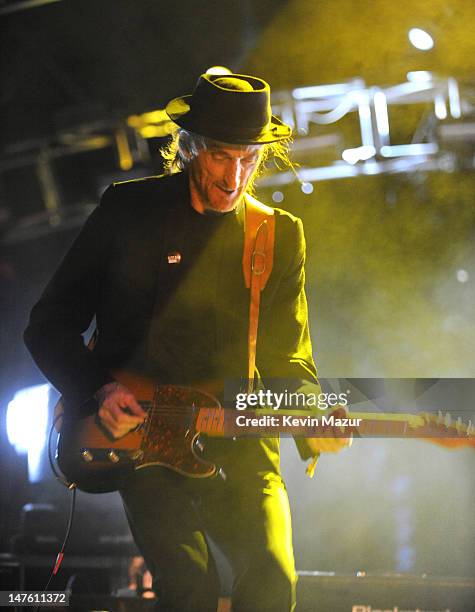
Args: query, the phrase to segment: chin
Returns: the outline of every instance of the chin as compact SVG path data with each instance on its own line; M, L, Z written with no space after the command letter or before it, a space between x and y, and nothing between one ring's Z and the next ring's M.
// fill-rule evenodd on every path
M229 212L234 209L233 208L223 207L214 207L210 206L206 207L205 212L218 214L221 213L225 213Z
M237 202L238 201L234 200L231 202L228 201L215 203L208 202L208 206L206 208L209 210L217 212L228 212L232 210L236 206Z

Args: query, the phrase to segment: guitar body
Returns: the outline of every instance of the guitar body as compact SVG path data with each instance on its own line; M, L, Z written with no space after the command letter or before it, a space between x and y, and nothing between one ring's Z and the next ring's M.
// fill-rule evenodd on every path
M219 402L211 395L198 389L169 385L156 385L147 379L139 378L129 373L115 373L116 379L129 388L148 413L145 423L117 440L103 427L96 414L79 419L71 419L61 416L59 428L60 432L57 450L57 462L67 480L86 492L99 493L117 490L134 470L155 466L164 466L189 477L204 478L217 474L217 466L201 458L197 450L197 439L200 433L196 429L196 421L200 408L220 409ZM61 404L56 408L56 415L60 414Z

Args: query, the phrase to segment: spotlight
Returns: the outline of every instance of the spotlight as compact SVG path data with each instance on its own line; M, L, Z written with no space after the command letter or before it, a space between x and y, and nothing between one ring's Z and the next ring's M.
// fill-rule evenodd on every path
M416 71L411 71L407 73L407 80L411 82L429 82L433 81L433 76L431 72L422 70Z
M342 152L342 159L351 165L355 165L359 161L367 161L377 153L375 147L368 145L364 145L356 148L346 149Z
M272 195L272 200L277 203L279 203L283 201L284 200L284 196L282 192L280 191L274 191Z
M313 186L313 184L309 182L303 182L301 186L301 189L303 193L308 195L312 193L314 189Z
M429 33L422 29L418 28L411 28L408 33L408 37L412 45L416 48L424 51L432 49L434 45L434 41L432 37Z
M467 271L463 269L458 269L456 275L457 280L461 283L466 283L469 279L469 275Z
M18 454L28 453L28 469L30 482L36 482L39 478L41 454L46 442L49 400L49 385L38 385L22 389L15 393L7 408L6 423L8 439Z

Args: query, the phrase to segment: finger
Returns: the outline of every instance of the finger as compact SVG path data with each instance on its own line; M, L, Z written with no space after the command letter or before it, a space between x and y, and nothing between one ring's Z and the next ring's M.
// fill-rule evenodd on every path
M126 405L130 410L134 416L139 417L142 421L147 415L147 414L140 405L133 394L128 394L126 398Z
M116 424L113 422L108 414L105 414L101 419L101 423L114 438L120 437L119 436L119 432Z
M318 437L320 438L313 438L311 443L311 447L313 451L320 452L332 452L331 449L331 443L329 443L328 438L324 438Z
M143 422L142 418L129 415L122 406L118 405L117 400L107 400L99 410L99 415L102 419L104 415L108 415L108 422L112 423L115 426L126 426L130 429Z
M322 452L337 452L340 448L339 443L338 445L337 439L333 438L325 438L323 442Z
M100 419L102 423L111 434L115 438L119 438L123 436L129 432L134 427L129 424L117 424L115 421L111 419L110 415L106 415L104 419Z
M130 416L130 412L125 400L121 395L117 395L107 399L104 403L104 406L116 420L122 419L123 417Z
M107 394L101 404L110 405L116 405L128 408L131 413L136 417L146 418L147 414L141 407L134 395L128 388L118 383Z
M125 387L121 387L108 399L114 400L121 408L127 408L131 412L134 417L139 417L143 420L147 415L147 414L141 407L134 395Z
M352 442L352 437L347 437L349 438L338 438L337 440L338 450L342 450L351 446Z
M332 412L331 414L336 418L345 418L348 414L348 409L342 405L338 405Z
M112 417L109 407L103 404L100 408L98 412L98 415L101 421L104 423L116 425L116 419Z
M120 415L122 412L119 406L115 402L110 400L106 400L100 409L99 414L109 422L117 425L120 418Z
M322 452L328 452L335 453L340 452L344 448L348 446L348 438L323 438L322 441L322 447L321 445Z

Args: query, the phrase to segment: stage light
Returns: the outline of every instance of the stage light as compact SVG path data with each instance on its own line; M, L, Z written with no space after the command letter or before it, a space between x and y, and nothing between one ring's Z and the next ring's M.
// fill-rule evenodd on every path
M280 191L274 191L272 195L272 200L277 203L279 203L283 201L284 200L284 196L282 192Z
M346 162L352 165L355 165L359 160L359 156L356 152L356 149L345 149L342 153L342 159Z
M458 269L456 275L457 280L461 283L466 283L469 279L469 275L467 271L463 269Z
M304 194L308 195L312 193L314 189L313 186L313 184L309 182L303 182L301 186L301 189Z
M413 143L415 144L410 144L386 146L381 147L379 152L381 156L389 158L391 157L406 156L435 155L439 150L437 143Z
M460 95L458 86L457 81L453 78L448 78L448 92L450 112L451 116L456 119L461 118L461 106Z
M418 28L411 28L408 33L408 37L412 45L416 48L424 51L432 49L434 45L434 41L432 37L429 33L422 29Z
M388 139L389 133L389 122L387 104L386 95L381 91L379 91L374 94L374 104L375 114L378 132L380 137L386 145ZM366 147L370 149L374 147Z
M345 149L342 153L342 159L348 163L352 165L356 164L359 161L365 161L369 159L375 155L376 151L375 147L366 145L355 148Z
M434 111L436 116L439 120L443 120L447 118L447 108L444 96L440 94L436 94L434 102Z
M9 403L7 408L6 423L8 440L19 454L28 453L28 465L29 481L36 482L39 478L39 472L41 455L46 442L48 417L49 395L49 385L38 385L19 390Z
M232 74L231 70L224 66L218 66L220 65L216 66L212 66L206 70L206 74L215 75L221 75Z
M429 82L433 80L433 76L431 72L422 70L416 71L411 71L407 73L407 80L411 82Z

